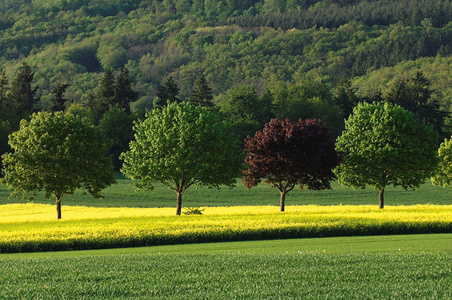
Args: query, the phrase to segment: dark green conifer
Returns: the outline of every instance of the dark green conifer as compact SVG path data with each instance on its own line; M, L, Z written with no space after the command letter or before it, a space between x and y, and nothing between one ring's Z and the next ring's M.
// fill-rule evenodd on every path
M116 77L115 84L115 100L114 106L124 109L126 113L130 113L130 103L138 100L139 93L132 89L132 83L129 78L129 70L125 67L121 73Z
M160 108L166 106L167 102L175 102L180 103L181 101L178 97L179 93L179 89L172 76L169 76L166 81L164 85L159 87L157 93L157 97L159 101L155 101L154 104L156 108Z
M52 94L54 95L51 99L52 105L50 108L50 112L64 111L66 108L65 104L68 99L64 98L64 94L66 90L70 85L68 84L60 84L58 83L56 87L52 90Z
M191 92L191 97L190 95L189 100L193 105L197 106L201 106L207 108L213 107L214 105L212 101L213 100L212 91L210 87L208 86L204 76L202 76L195 82L195 86L193 90Z
M32 83L34 75L34 72L32 72L31 68L27 63L23 62L23 66L22 67L15 78L12 82L8 96L7 103L7 107L13 111L20 114L25 113L31 114L34 109L34 105L41 99L38 97L36 97L38 86L32 88Z

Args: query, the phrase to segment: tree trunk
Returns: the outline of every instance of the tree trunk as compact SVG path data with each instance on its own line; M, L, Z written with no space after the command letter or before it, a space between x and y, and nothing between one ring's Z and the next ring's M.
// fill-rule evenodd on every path
M379 208L382 209L384 208L384 188L380 188L379 193Z
M182 199L182 192L177 192L177 204L176 215L181 215Z
M57 219L61 219L61 198L63 197L56 197L56 203L57 215Z
M283 212L285 211L285 193L286 193L285 191L281 191L280 207L280 211Z

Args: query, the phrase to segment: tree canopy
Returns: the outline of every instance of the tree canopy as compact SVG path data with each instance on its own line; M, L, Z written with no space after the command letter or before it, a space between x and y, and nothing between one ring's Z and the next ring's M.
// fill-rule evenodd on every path
M452 139L445 139L441 144L438 150L438 154L440 161L438 165L438 169L436 172L435 176L432 177L432 184L436 186L446 187L448 186L452 186Z
M101 198L101 190L115 182L111 161L107 156L107 143L103 133L100 129L89 124L79 117L61 112L51 113L41 112L33 114L30 121L25 120L21 121L19 130L10 135L9 143L14 152L7 153L2 156L5 167L5 177L1 180L13 189L12 196L18 196L21 192L24 198L33 199L39 191L44 190L47 198L53 195L56 199L57 217L61 219L61 201L64 195L73 194L76 189L83 189L96 198Z
M276 188L281 192L280 210L284 211L286 194L299 185L300 189L306 188L310 190L316 190L331 189L330 181L334 180L335 176L332 170L339 164L339 158L336 152L331 132L323 121L306 119L295 122L288 120L273 119L260 131L256 132L254 137L248 136L245 142L245 149L248 153L246 163L248 169L244 171L244 184L248 189L259 184L263 177L265 181L271 188Z
M135 185L142 189L152 189L156 181L177 192L177 202L176 215L181 215L182 196L186 189L197 184L212 187L223 185L231 186L235 184L236 179L240 174L242 163L243 153L238 144L238 139L228 131L228 127L219 121L216 115L200 107L196 107L189 103L179 103L173 102L161 109L154 109L146 115L146 120L135 122L135 140L130 142L130 150L120 155L124 162L122 172L131 179L140 180Z
M425 179L433 175L438 163L436 146L439 135L429 126L415 118L413 114L399 106L388 103L360 103L353 111L352 115L346 120L345 131L337 138L336 151L343 153L343 162L334 170L340 183L357 188L363 188L367 185L374 187L379 190L379 207L384 208L384 188L389 185L400 186L405 189L412 188L417 188L423 183Z

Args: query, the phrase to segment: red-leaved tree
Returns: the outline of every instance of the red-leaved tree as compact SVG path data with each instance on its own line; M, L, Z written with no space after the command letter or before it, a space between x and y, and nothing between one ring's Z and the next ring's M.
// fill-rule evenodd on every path
M245 160L248 168L244 173L243 182L248 189L259 184L263 177L265 181L271 188L276 188L281 192L280 210L284 212L285 198L286 194L292 190L297 184L302 190L305 186L309 190L316 190L331 189L330 182L336 178L332 170L339 164L340 160L335 150L335 145L330 131L325 123L319 120L308 119L304 121L293 122L289 120L272 119L269 123L265 124L263 131L257 131L254 137L248 136L245 140L245 150L249 152Z

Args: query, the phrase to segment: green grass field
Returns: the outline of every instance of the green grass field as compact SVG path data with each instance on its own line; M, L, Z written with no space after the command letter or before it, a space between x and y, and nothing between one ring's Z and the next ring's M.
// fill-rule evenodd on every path
M122 298L145 299L452 299L451 281L452 277L452 252L444 252L406 253L359 253L337 254L308 253L292 254L226 254L118 255L2 260L2 275L0 279L0 299L117 299Z
M173 299L452 299L452 234L341 237L179 245L82 251L0 254L2 273L0 277L0 299ZM77 205L107 207L175 207L175 193L162 186L147 192L135 192L129 180L119 177L118 184L105 190L103 200L96 200L80 193L63 199L63 219L65 205ZM247 191L240 183L236 188L208 189L190 188L184 196L184 207L245 205L279 205L279 192L262 185ZM354 190L333 183L333 190L318 192L294 190L287 198L287 205L315 204L320 205L378 205L378 192L372 189ZM425 184L419 190L408 191L398 188L389 188L385 195L387 205L435 204L452 205L452 191ZM20 199L7 199L9 192L1 186L0 195L0 204L26 202ZM39 196L35 203L53 203Z
M103 191L104 198L102 200L94 199L90 196L79 192L73 195L65 195L62 201L62 205L75 205L107 207L176 207L176 193L163 186L156 186L153 191L138 192L130 185L131 181L118 174L117 179L117 184L109 187ZM239 180L235 188L223 187L219 189L215 189L191 187L183 194L183 207L220 206L255 205L279 205L279 191L262 184L249 190L247 190ZM356 190L333 182L332 190L318 191L312 191L295 189L286 196L286 205L306 205L310 204L319 205L378 205L378 191L370 188ZM405 190L399 187L388 187L385 191L385 205L393 205L431 204L444 205L452 205L452 190L433 186L428 180L420 189L412 190ZM27 201L20 198L9 198L10 191L0 184L0 204L13 203L24 203ZM54 199L46 200L41 193L33 202L38 203L53 203Z

